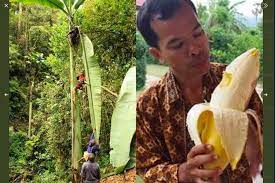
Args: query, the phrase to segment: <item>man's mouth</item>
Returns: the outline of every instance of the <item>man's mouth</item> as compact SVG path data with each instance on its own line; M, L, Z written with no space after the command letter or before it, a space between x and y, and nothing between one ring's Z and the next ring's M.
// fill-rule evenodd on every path
M205 65L207 62L207 60L203 59L199 60L198 60L194 62L193 67L199 67Z
M202 67L207 65L210 61L210 57L207 57L206 54L203 54L201 55L196 58L194 58L193 63L193 67Z

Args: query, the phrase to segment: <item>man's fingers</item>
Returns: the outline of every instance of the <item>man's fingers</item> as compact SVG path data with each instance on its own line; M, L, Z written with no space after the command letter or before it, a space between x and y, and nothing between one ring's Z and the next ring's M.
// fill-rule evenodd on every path
M222 173L222 171L218 169L210 170L208 170L200 169L197 168L193 170L189 173L193 176L200 178L212 178L213 180Z
M213 150L213 146L208 144L200 144L202 145L197 145L193 147L190 151L187 156L187 160L192 158L196 156L201 154L205 154L211 152Z
M207 163L210 163L218 159L217 155L216 155L212 153L210 154L208 154L198 155L193 158L188 160L187 163L187 167L191 169L192 168L198 168L198 167Z

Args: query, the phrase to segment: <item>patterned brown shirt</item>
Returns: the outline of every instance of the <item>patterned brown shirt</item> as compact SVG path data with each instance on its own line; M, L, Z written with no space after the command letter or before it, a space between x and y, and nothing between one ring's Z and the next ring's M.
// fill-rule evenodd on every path
M145 179L145 182L152 182L157 183L161 182L178 183L178 166L182 163L186 161L187 154L194 145L187 130L185 122L187 113L192 106L189 102L183 100L178 86L172 73L168 72L158 83L148 89L139 98L137 104L137 129L136 134L137 144L136 149L138 173L142 175ZM237 167L233 172L229 166L225 170L221 177L222 182L239 183L251 183L252 181L249 175L248 163L244 154L243 155ZM221 79L225 66L217 63L211 63L211 69L203 78L203 99L209 102L213 91ZM252 96L248 107L256 112L259 118L262 119L262 103L258 95L255 90Z

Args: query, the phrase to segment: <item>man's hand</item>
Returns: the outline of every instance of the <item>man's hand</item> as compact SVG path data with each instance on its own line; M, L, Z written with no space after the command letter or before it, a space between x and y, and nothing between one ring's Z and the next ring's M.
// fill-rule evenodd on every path
M203 145L198 145L193 147L190 151L187 156L187 162L184 163L179 166L178 174L179 182L182 183L201 183L205 182L204 179L208 179L207 180L208 183L218 183L219 181L219 175L223 174L221 169L209 170L200 169L201 166L207 163L210 163L218 159L217 154L216 156L213 152L212 154L213 147L211 145L201 144Z

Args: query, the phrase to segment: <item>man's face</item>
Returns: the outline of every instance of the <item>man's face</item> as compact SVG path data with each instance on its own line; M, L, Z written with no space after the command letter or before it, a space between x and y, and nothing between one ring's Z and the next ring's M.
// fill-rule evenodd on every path
M210 67L209 58L209 49L208 40L200 24L199 23L196 15L190 6L185 3L175 14L174 16L166 20L159 20L156 18L151 21L151 26L154 31L158 36L159 40L159 48L150 48L150 53L154 56L162 63L166 63L170 65L171 69L175 72L183 75L189 77L196 75L198 76L207 73Z

